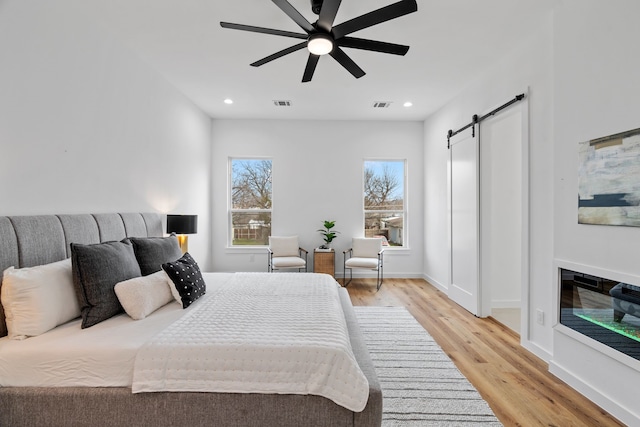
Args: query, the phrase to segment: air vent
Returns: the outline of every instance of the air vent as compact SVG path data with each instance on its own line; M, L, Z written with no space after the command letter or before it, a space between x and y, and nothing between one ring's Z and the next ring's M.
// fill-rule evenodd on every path
M291 105L291 101L287 100L274 100L273 102L276 107L290 107Z
M377 101L379 102L375 102L373 105L374 108L388 108L391 104L393 102L389 101Z

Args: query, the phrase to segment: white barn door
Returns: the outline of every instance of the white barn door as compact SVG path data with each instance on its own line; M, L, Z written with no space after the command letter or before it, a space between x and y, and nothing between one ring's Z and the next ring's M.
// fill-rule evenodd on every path
M448 171L449 175L449 219L450 263L450 281L448 289L448 296L460 305L475 315L479 315L480 295L479 276L479 154L477 141L470 128L450 138L449 163Z

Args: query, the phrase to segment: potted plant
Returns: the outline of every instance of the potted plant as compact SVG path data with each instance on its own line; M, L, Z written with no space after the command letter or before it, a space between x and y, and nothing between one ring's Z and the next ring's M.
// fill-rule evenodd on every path
M335 225L335 221L327 221L325 220L323 224L325 228L316 230L323 235L323 239L325 243L319 249L330 249L331 242L337 237L338 231L332 230Z

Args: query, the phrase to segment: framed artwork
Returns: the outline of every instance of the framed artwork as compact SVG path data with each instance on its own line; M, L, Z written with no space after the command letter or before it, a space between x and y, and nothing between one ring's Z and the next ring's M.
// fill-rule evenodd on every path
M591 224L629 226L640 226L640 128L580 143L579 144L578 197L578 223L583 224Z

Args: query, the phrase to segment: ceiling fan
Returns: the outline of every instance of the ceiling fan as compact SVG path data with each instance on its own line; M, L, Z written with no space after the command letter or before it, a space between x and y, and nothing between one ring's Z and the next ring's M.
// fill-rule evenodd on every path
M224 22L219 23L224 28L234 29L306 40L305 41L270 55L251 64L257 67L289 54L305 48L309 50L309 57L303 74L302 83L311 81L319 59L321 55L329 54L356 78L362 77L365 73L341 48L352 48L398 55L404 55L408 52L409 46L346 36L355 32L417 11L417 0L402 0L390 5L373 11L334 26L334 21L342 0L311 0L312 11L319 16L317 21L312 24L304 17L286 0L272 0L277 6L306 32L300 33L254 26Z

